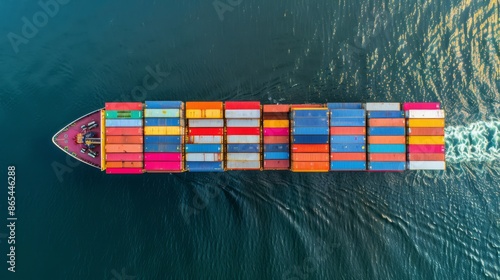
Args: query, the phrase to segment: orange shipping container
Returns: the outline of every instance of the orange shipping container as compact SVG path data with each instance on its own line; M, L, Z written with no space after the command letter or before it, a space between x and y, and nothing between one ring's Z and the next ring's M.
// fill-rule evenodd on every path
M380 127L396 127L405 126L405 119L403 118L373 118L375 119L370 119L368 120L368 124L369 126Z
M143 142L143 137L141 136L106 136L106 143L109 144L142 144Z
M109 168L142 168L143 166L143 162L125 162L120 161L116 162L106 162L106 166Z
M290 105L271 105L267 104L269 105L263 105L263 111L264 113L269 112L289 112L290 110Z
M295 172L328 172L330 167L330 163L328 162L292 162L292 165L291 170Z
M372 161L380 161L385 162L389 161L390 162L397 161L401 162L402 161L406 161L406 154L404 153L370 153L369 156L369 160Z
M406 144L406 137L404 136L368 136L368 143L373 144Z
M330 157L332 161L365 161L366 159L366 153L331 153L331 155Z
M290 104L291 108L326 108L324 104Z
M324 153L324 152L328 153L329 151L329 145L327 144L295 144L293 145L292 146L292 153Z
M142 152L143 150L143 145L141 144L105 144L105 149L107 153L135 153Z
M409 153L408 156L408 160L411 161L445 161L445 154L443 153Z
M366 135L366 128L364 127L330 127L330 135Z
M222 110L223 106L223 102L186 102L186 110L195 109L215 109Z
M417 136L443 136L445 135L445 131L444 128L408 128L408 135Z
M302 162L312 162L310 161L322 162L326 161L327 163L329 160L329 153L292 153L292 159L293 161Z
M289 143L290 139L289 140L289 136L264 136L264 144L276 144Z

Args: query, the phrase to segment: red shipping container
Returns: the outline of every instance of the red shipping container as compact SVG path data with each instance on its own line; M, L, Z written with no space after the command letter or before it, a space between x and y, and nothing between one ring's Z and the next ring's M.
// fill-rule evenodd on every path
M141 168L106 168L106 174L141 174L143 173L143 169Z
M110 128L106 128L106 135L114 135L118 136L123 135L143 135L143 128L141 127L108 127Z
M445 161L445 154L443 153L411 153L409 154L408 155L408 160L411 161Z
M144 160L148 162L155 161L180 161L182 158L182 153L144 153Z
M404 161L402 162L406 161L406 154L404 153L370 153L369 156L369 160L372 161L379 161L386 162L386 161L390 162L397 161L399 162Z
M177 171L177 172L182 170L182 166L181 162L145 162L144 166L145 166L146 171Z
M110 153L106 154L106 161L142 161L143 159L143 153Z
M260 128L258 127L227 127L226 131L227 135L260 135Z
M329 152L330 148L328 144L294 144L291 149L293 154L294 153L304 153Z
M143 142L143 136L130 136L132 135L126 136L115 136L107 135L105 140L106 144L142 144Z
M367 138L369 144L406 144L406 137L404 136L368 136L368 140Z
M297 162L328 162L330 159L330 155L327 151L326 153L292 153L292 161Z
M330 127L330 135L366 135L366 128L364 127Z
M242 110L248 109L246 110L251 109L256 110L260 109L260 102L256 101L226 101L225 104L225 109L231 110L234 109L244 109Z
M221 128L189 128L189 135L192 136L213 135L223 135L223 129Z
M143 103L139 102L109 102L105 103L105 109L108 110L119 110L123 111L136 110L143 110Z
M443 136L445 135L445 131L444 128L408 128L408 135L417 136Z
M264 160L264 169L283 170L288 170L290 165L290 164L289 160Z
M263 112L266 113L272 113L270 112L277 113L284 112L288 113L290 110L290 105L273 105L265 104L267 105L263 105Z
M368 125L372 127L405 127L406 123L404 118L371 118L373 119L368 119Z
M264 144L288 144L290 140L291 139L287 136L264 136Z
M443 145L408 145L408 147L407 151L410 153L444 153L445 151L445 146Z
M438 102L409 102L403 104L403 109L404 111L413 110L427 110L440 109L440 103Z
M289 134L289 128L265 128L264 131L264 136L288 136Z
M333 161L365 161L366 159L366 153L331 153L330 158Z

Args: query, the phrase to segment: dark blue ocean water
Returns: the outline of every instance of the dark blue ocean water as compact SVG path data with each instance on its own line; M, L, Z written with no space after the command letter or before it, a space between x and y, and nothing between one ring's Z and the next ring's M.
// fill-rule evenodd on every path
M199 1L58 1L46 11L35 1L0 1L0 59L1 175L4 185L0 194L0 279L420 279L500 279L500 9L498 0L309 1L213 0ZM290 172L229 172L222 174L195 174L124 176L107 176L93 168L72 162L50 142L53 134L72 120L111 101L178 100L239 100L259 100L263 103L290 103L340 101L440 101L447 113L447 171L441 172L295 174ZM16 166L16 273L7 272L7 165ZM150 68L161 72L150 90L139 91ZM65 166L66 173L57 175L53 166Z

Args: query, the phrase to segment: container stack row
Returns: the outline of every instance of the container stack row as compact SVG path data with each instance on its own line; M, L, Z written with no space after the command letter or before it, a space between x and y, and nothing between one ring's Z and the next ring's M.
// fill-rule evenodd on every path
M263 135L264 159L263 166L264 170L288 170L290 166L290 123L289 119L290 105L263 105Z
M366 170L366 112L361 103L328 103L327 105L330 112L330 171L362 171Z
M193 172L219 172L224 171L223 142L224 129L223 106L223 102L186 102L186 116L188 123L187 138L185 148L185 160L187 170Z
M404 171L406 168L406 147L404 111L401 111L401 103L366 103L366 107L368 119L368 170L373 171Z
M147 172L181 172L184 170L183 165L183 160L184 130L185 126L184 119L184 103L180 101L146 101L144 112L145 119L144 138L144 167Z
M106 174L139 174L143 173L143 111L143 104L138 102L111 102L105 104L105 132Z
M413 170L443 170L446 168L445 159L445 140L444 136L445 116L444 110L440 110L440 103L436 102L428 102L426 103L404 103L404 109L406 113L407 123L407 131L408 135L407 139L408 147L408 169Z
M226 133L226 168L229 170L261 170L261 109L260 102L250 101L227 101L225 105Z
M292 153L291 170L295 172L328 172L330 168L329 137L329 129L328 108L309 108L301 106L297 106L292 105L291 110L291 131Z

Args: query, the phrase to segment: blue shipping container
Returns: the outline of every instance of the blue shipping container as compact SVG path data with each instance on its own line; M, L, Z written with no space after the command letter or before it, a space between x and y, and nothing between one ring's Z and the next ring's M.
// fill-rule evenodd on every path
M220 153L222 150L222 145L220 144L187 144L186 143L185 148L186 153Z
M364 152L366 151L366 147L364 144L348 143L340 144L336 144L332 143L330 146L330 151L333 152Z
M289 150L289 144L264 144L264 151L267 152L288 152Z
M267 160L285 160L289 159L289 153L287 152L264 152L264 159Z
M162 109L177 108L181 108L183 102L181 101L145 101L145 107L148 109Z
M362 144L366 143L366 137L364 136L331 136L330 139L330 143L357 143Z
M333 118L333 116L330 120L330 126L335 127L362 127L366 126L366 119L364 118Z
M366 170L366 162L364 161L331 161L330 164L330 170L335 171L350 171L348 170L357 171L362 171Z
M368 111L367 114L368 118L404 118L404 111Z
M141 119L106 119L105 122L106 127L142 127L143 125L143 120Z
M367 130L369 135L378 136L404 136L405 134L405 127L371 127Z
M327 126L325 127L294 127L292 130L292 135L329 135L329 127Z
M292 143L297 144L324 144L328 143L329 139L329 135L294 135L296 136L292 136Z
M150 144L145 144L144 147L144 152L181 152L182 150L182 145L172 144L158 144L152 143Z
M380 171L404 171L406 168L406 162L369 162L368 167L369 165L369 170Z
M362 109L362 103L327 103L327 107L331 110L332 109Z
M315 127L328 126L328 118L326 117L324 118L299 118L295 119L292 121L292 125L295 127Z
M371 153L405 153L406 149L405 150L406 146L403 144L369 144L368 147L368 152Z
M147 144L157 144L161 143L176 144L181 144L181 136L144 136L144 143Z
M178 118L145 118L145 126L180 126L181 120Z
M328 109L322 109L318 110L292 110L292 115L291 113L292 118L302 118L307 117L305 118L315 117L319 117L319 118L323 117L328 117Z
M260 144L227 144L227 152L230 153L259 153L260 151Z
M338 109L336 110L331 110L331 117L334 118L365 118L365 110L363 109Z
M219 172L224 171L223 166L223 162L186 162L186 168L188 171L195 172Z

